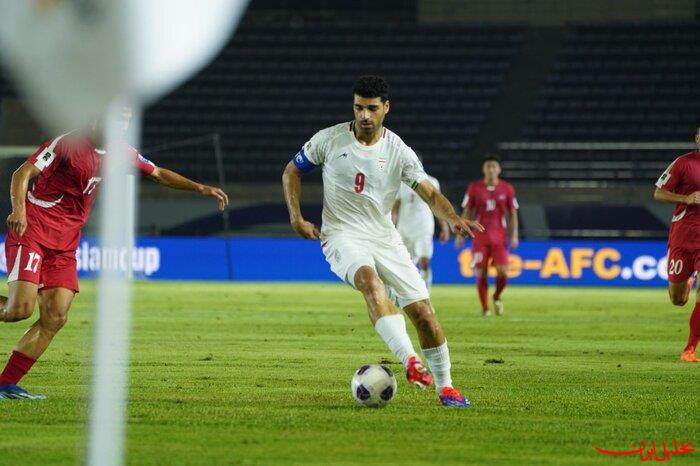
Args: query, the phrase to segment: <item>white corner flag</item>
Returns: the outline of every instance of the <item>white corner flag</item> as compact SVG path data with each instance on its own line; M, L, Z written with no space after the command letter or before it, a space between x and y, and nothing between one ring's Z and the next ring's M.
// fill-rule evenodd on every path
M99 117L106 117L104 126L109 157L105 158L101 234L102 248L130 251L133 240L133 205L125 205L124 199L133 199L133 193L129 193L127 178L132 169L120 152L118 116L124 106L131 106L134 117L128 141L138 147L141 111L144 105L160 97L211 60L239 22L249 0L121 0L0 0L0 58L37 119L53 134L88 125ZM123 465L128 374L128 350L130 314L130 281L125 270L102 270L98 286L98 311L96 321L95 354L87 462L91 465Z

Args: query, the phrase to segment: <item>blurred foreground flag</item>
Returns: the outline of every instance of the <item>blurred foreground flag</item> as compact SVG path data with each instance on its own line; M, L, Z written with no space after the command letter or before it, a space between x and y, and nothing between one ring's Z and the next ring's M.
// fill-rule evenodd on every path
M98 118L105 117L106 149L112 155L122 150L119 117L124 105L130 106L138 123L143 105L163 95L213 58L238 22L247 4L245 0L0 0L0 54L16 85L37 118L51 134L86 126ZM98 286L98 311L96 320L93 383L87 464L117 466L124 464L124 451L130 306L130 282L127 276L115 270L102 269ZM105 249L130 251L133 245L135 184L130 182L127 157L105 157L102 210L101 243ZM139 128L132 124L126 139L138 146Z
M215 55L238 22L247 4L247 0L101 0L0 0L0 56L17 88L25 97L36 117L53 133L80 126L105 113L109 103L119 96L137 104L152 101L170 90L208 62Z
M0 52L7 71L35 116L52 134L82 126L96 117L104 114L108 104L123 88L128 73L126 47L124 39L124 9L121 2L105 0L73 1L65 0L0 0Z
M146 102L153 100L176 86L213 59L240 20L249 0L123 0L128 6L127 24L129 43L128 53L129 63L128 87L132 94Z

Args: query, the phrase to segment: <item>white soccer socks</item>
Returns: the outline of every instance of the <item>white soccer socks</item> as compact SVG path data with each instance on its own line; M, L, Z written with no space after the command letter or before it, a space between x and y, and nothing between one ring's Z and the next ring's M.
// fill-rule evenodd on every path
M414 349L407 332L404 316L401 313L382 317L375 322L375 329L387 345L392 352L402 363L405 366L410 357L417 354ZM448 372L449 370L449 355L448 357Z
M434 378L435 387L438 392L443 387L452 387L451 369L451 365L447 341L445 341L442 345L432 348L426 348L422 349L423 355L424 355L428 366Z
M405 318L401 313L382 317L375 322L375 329L385 342L394 355L405 365L410 357L417 354L414 349L411 341L406 330ZM447 340L442 345L432 348L426 348L422 349L426 362L434 378L435 386L439 393L440 388L452 386L451 369L451 364Z

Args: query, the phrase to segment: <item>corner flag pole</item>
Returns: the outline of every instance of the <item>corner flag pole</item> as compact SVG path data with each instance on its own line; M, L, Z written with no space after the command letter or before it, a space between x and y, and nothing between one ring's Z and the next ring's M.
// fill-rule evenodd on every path
M133 265L134 249L136 244L137 226L137 192L136 175L132 173L128 173L126 181L126 189L125 208L127 209L126 216L126 231L127 235L126 242L126 275L129 280L133 280ZM138 127L140 130L140 121L138 121Z
M91 465L110 466L121 466L124 462L125 421L127 414L129 343L131 315L131 281L129 275L131 264L124 269L120 267L119 260L112 268L103 267L98 284L98 310L95 322L96 328L92 401L89 425L89 442L87 463ZM134 235L134 196L128 194L135 185L128 181L133 168L126 154L122 154L125 148L120 139L118 117L124 106L128 105L133 109L134 119L130 128L131 136L126 139L133 142L140 129L140 108L118 98L108 109L106 119L107 151L109 156L105 158L103 195L104 201L100 225L103 249L127 252L127 264L133 260L130 253Z

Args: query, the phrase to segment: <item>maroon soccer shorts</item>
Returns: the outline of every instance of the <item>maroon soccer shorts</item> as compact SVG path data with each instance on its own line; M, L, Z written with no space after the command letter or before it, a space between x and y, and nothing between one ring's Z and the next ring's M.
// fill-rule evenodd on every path
M6 238L5 249L8 277L8 283L19 280L38 284L40 289L55 288L67 288L77 293L79 289L77 273L77 266L75 251L58 251L44 248L35 241L25 235L21 237L11 233Z
M479 269L486 268L489 264L489 260L491 260L493 266L503 266L508 265L509 256L508 249L505 244L491 244L474 241L472 247L473 263L473 267Z
M681 283L687 281L695 271L700 272L700 250L686 249L677 247L673 247L668 249L668 281L672 283Z

